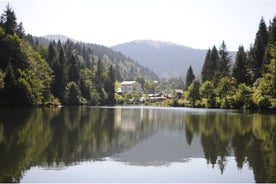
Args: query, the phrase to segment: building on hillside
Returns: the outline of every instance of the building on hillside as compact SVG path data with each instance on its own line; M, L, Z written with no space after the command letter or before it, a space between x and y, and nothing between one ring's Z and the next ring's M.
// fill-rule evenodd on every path
M178 98L178 99L182 98L182 97L184 93L185 92L181 89L175 89L174 92Z
M139 82L135 81L123 81L121 84L121 93L140 93L141 91L141 84Z

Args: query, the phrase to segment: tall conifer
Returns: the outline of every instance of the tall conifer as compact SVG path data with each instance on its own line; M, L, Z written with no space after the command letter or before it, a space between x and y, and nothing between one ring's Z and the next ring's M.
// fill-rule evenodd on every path
M15 33L17 29L17 25L15 12L11 9L10 5L8 4L6 8L6 10L4 10L4 14L2 14L0 22L1 26L5 29L5 33L8 34L13 34Z
M259 29L256 34L254 45L251 51L250 49L250 52L252 52L249 57L250 59L248 62L251 73L252 83L257 79L260 78L264 70L264 61L265 51L267 46L268 40L268 33L267 29L266 24L263 18L262 18L259 25Z
M186 84L185 82L186 88L188 88L195 78L195 76L193 72L193 70L191 66L189 66L186 76Z
M219 52L219 57L220 57L217 64L217 71L218 75L217 78L222 78L228 76L229 76L230 72L230 63L231 61L230 54L227 49L225 42L223 41L220 47Z
M233 76L236 80L237 84L244 83L248 82L247 81L247 77L246 62L246 54L242 45L238 48L238 52L237 52L234 66L233 71Z

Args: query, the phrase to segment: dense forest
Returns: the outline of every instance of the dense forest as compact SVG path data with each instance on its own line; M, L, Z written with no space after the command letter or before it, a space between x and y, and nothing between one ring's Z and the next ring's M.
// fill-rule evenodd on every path
M218 50L215 46L207 52L201 74L201 79L195 78L191 84L187 84L188 88L183 99L179 100L178 101L177 105L197 107L220 108L271 108L276 109L276 16L274 18L267 27L263 18L261 19L254 43L250 47L249 51L245 51L243 45L239 46L234 63L232 65L229 52L224 41L223 41ZM189 69L187 73L186 82L194 78L192 69Z
M38 105L55 106L62 104L70 104L111 105L124 102L124 98L115 93L115 85L124 80L136 80L141 83L145 93L153 93L168 89L182 89L186 90L182 99L175 98L165 101L162 105L216 108L263 108L276 109L276 17L267 25L262 17L255 39L248 52L240 45L234 63L231 62L231 56L224 41L219 48L215 46L207 51L200 77L195 77L192 67L187 70L185 81L180 77L174 77L170 79L162 79L157 83L153 82L159 78L153 71L140 65L122 54L104 46L76 42L68 40L64 42L34 37L25 33L22 23L17 23L15 12L8 6L1 16L0 27L0 106Z
M22 23L17 24L16 14L8 5L1 17L0 28L0 106L42 105L48 105L71 104L112 105L116 103L115 96L115 81L132 80L136 77L141 76L149 80L157 80L158 76L149 69L137 64L129 58L125 57L121 53L115 52L106 47L93 44L76 43L69 40L64 43L59 41L38 39L30 35L25 34Z

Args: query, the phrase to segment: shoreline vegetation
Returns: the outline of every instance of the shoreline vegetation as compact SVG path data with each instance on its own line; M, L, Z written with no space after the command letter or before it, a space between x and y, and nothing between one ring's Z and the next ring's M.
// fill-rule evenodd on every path
M25 34L22 22L18 24L15 13L8 4L1 17L0 26L0 107L24 106L57 107L64 105L106 105L139 104L161 106L210 108L237 109L276 109L276 16L271 20L268 27L262 18L253 44L247 52L240 44L233 64L224 40L218 50L215 46L207 51L200 76L194 76L192 66L188 69L185 80L180 77L176 77L169 79L161 79L156 82L157 77L150 69L134 68L134 63L117 61L116 56L112 59L105 55L96 57L95 51L86 44L68 40L64 42L51 40L48 45L39 42L37 38ZM142 85L143 93L133 94L119 94L115 91L123 80L135 80ZM153 102L139 99L150 94L160 93L164 95L161 91L179 89L184 90L183 94L174 94L170 97L165 97L161 100ZM141 70L148 73L148 77L141 73Z

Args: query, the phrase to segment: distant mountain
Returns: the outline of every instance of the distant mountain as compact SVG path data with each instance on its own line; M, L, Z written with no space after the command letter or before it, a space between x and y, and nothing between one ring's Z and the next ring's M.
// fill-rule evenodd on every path
M106 55L112 62L112 63L117 65L121 69L120 71L125 80L131 80L131 78L134 78L138 76L142 76L146 79L157 80L159 80L159 76L151 69L142 64L139 63L134 60L130 57L128 57L122 53L114 50L108 47L96 44L93 44L89 43L85 45L90 48L96 56L102 58Z
M185 76L188 69L189 65L191 65L195 74L200 76L201 70L203 65L207 50L194 49L192 48L169 42L158 41L146 40L139 40L117 45L112 47L115 51L123 52L122 53L132 58L140 64L147 67L151 69L155 72L162 77L181 76Z
M162 77L181 76L185 76L188 69L189 65L191 65L196 75L199 75L203 64L206 53L206 50L195 49L176 44L168 42L157 41L147 40L137 40L139 41L134 41L117 45L112 47L115 51L119 51L135 60L140 64L145 66L151 69L155 72Z
M55 40L56 41L60 40L62 42L67 42L65 41L70 40L74 42L78 42L78 41L74 39L64 35L57 34L55 35L48 35L42 36L45 38L49 40Z
M108 47L96 44L88 43L82 43L69 37L62 35L48 35L44 37L35 37L29 36L29 40L34 42L36 40L41 44L48 46L50 44L50 40L54 40L56 41L60 40L62 42L69 40L75 43L79 43L92 50L93 54L94 55L103 59L106 55L110 62L118 67L119 70L122 78L122 80L130 80L138 76L144 76L146 79L157 80L159 79L158 75L150 69L136 62L131 58L126 56L120 52L115 51L112 49Z

